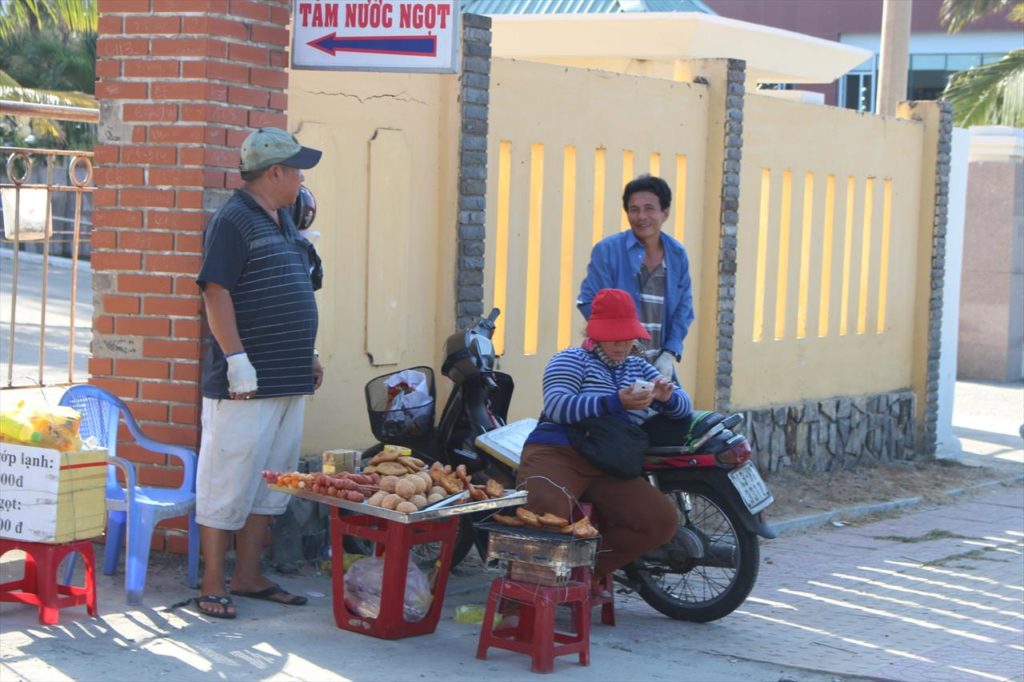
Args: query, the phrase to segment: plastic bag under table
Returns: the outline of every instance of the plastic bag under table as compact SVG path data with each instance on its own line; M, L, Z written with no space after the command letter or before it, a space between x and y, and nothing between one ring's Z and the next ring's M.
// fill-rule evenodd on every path
M459 517L455 516L413 523L404 523L367 515L342 515L341 510L335 509L331 517L333 611L337 627L347 630L385 639L395 639L432 633L436 628L443 605L443 597L450 571ZM345 602L344 577L344 548L343 539L346 535L365 539L376 543L376 555L385 559L379 614L377 618L365 617L349 609ZM425 617L417 621L406 620L404 611L407 574L411 548L416 544L441 542L440 564L436 569L432 602Z

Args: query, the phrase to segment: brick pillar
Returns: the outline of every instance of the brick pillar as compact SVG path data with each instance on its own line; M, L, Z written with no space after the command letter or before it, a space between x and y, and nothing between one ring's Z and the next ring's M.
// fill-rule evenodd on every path
M239 184L237 148L251 128L271 125L285 128L289 0L100 0L96 95L102 108L96 162L92 244L94 307L90 382L124 398L148 436L197 449L199 436L199 356L204 329L199 291L194 281L201 260L202 232L210 212L221 205L231 189ZM178 486L181 476L174 460L144 452L130 443L121 443L117 453L137 461L140 484ZM168 535L167 549L184 549L184 536ZM158 534L153 547L166 547Z

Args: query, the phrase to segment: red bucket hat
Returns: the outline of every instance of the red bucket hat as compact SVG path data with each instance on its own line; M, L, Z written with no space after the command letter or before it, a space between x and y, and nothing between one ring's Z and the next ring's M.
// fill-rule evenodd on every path
M650 335L638 319L634 302L630 294L623 290L609 288L598 291L592 303L590 316L587 327L587 336L595 341L621 341L639 339L650 340Z

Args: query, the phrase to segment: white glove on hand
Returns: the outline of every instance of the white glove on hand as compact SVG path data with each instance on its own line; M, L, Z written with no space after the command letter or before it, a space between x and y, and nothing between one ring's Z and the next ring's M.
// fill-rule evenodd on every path
M226 356L228 366L227 375L230 393L239 394L252 393L257 391L258 387L256 371L245 352Z
M662 351L655 360L653 364L659 372L667 379L672 380L674 367L674 358L670 352Z

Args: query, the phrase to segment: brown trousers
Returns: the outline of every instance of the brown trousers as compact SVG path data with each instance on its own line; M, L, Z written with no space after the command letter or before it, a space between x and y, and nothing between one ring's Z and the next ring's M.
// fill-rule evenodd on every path
M525 486L528 493L527 509L538 514L551 513L569 519L580 518L580 513L572 499L592 503L600 517L602 537L595 572L600 578L628 564L649 550L666 543L674 536L679 517L679 511L665 496L643 478L624 480L607 475L594 467L570 446L528 445L523 452L517 476L517 487Z

